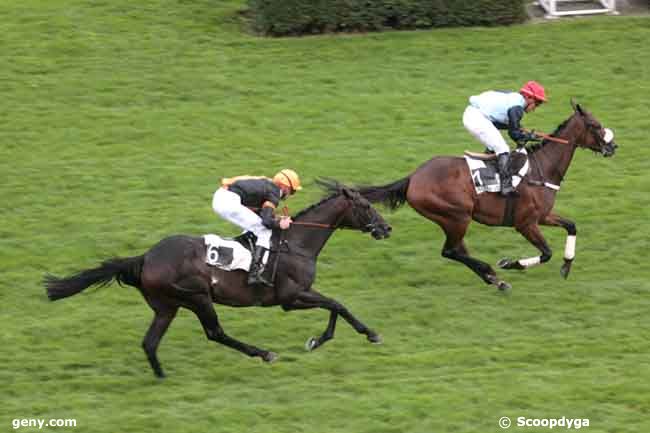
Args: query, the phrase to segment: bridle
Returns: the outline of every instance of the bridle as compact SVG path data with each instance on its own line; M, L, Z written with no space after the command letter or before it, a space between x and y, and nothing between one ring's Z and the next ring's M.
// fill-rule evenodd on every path
M584 114L580 113L583 118L585 129L585 133L590 133L599 145L600 151L604 156L608 156L609 148L614 148L617 146L611 144L613 141L613 133L612 131L597 124L584 117ZM537 132L532 132L537 136L545 140L575 147L579 144L574 140L572 141ZM540 186L544 186L557 191L560 189L561 186L550 183L543 179L541 180L529 180L529 183ZM534 159L530 160L535 163L537 171L541 174L541 169ZM604 136L601 136L600 131L605 130ZM608 141L607 137L610 137Z
M299 226L331 230L342 229L341 224L345 214L352 205L351 199L347 199L345 208L342 210L340 215L334 224L326 224L314 222L292 221L291 226L295 225ZM373 217L373 221L362 228L362 232L372 232L376 227L376 218ZM289 247L288 242L284 239L286 231L281 229L279 245L283 245L288 249ZM282 213L285 216L289 216L289 210L287 206L283 206ZM297 253L293 252L293 254L302 255Z
M342 221L345 216L345 214L352 205L352 199L348 198L346 201L346 206L341 212L340 216L334 224L327 224L312 222L293 221L290 225L297 225L307 227L327 229L344 229L341 226ZM363 232L370 232L376 228L377 223L375 217L373 216L370 223L365 225L361 230ZM289 216L289 211L287 205L283 209L283 215ZM358 215L356 210L353 206L352 210Z
M591 133L593 137L596 141L601 149L601 153L605 153L602 150L607 148L607 146L611 146L611 142L613 141L613 132L607 128L603 128L602 125L597 125L591 122L585 122L587 130ZM604 138L611 134L611 139L608 141ZM601 137L600 131L605 130L605 135Z
M603 149L610 144L611 140L608 143L599 133L603 126L598 127L592 122L585 120L585 127L588 132L592 134L593 137L596 141L601 149ZM545 140L562 144L570 144L572 143L568 140L546 134L532 131L535 135ZM574 141L573 146L578 145Z

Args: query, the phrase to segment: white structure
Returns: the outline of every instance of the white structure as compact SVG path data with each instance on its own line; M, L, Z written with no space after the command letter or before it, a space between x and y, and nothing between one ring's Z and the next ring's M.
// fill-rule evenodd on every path
M546 12L546 18L555 18L563 16L574 15L593 14L606 13L617 14L616 9L616 0L538 0L539 4Z

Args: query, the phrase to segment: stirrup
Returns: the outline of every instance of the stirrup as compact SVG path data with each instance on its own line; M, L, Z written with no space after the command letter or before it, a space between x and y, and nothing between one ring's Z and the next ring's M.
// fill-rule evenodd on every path
M257 285L264 285L269 287L273 287L273 284L261 275L261 271L260 273L255 272L257 273L249 273L247 283L252 286Z
M251 263L251 267L248 276L247 283L252 286L257 285L264 285L269 287L273 287L273 284L266 279L263 275L266 266L261 263L261 257L259 262Z
M502 196L507 197L513 197L518 196L518 194L516 190L513 186L508 186L510 187L502 187L502 188L499 192Z

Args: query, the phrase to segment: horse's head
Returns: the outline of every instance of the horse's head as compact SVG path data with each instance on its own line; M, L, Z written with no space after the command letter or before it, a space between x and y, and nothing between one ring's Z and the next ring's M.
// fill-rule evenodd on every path
M356 189L348 187L332 179L318 179L317 182L321 187L331 194L330 199L335 200L335 208L332 209L334 213L333 216L337 221L332 225L337 228L347 228L359 230L363 232L369 232L376 239L388 238L392 229L385 221L381 215Z
M383 239L389 237L392 227L387 224L379 212L356 190L343 186L340 190L348 205L339 223L339 227L344 227L361 230L363 232L370 232L375 239Z
M609 157L613 156L617 147L614 141L614 134L612 130L604 127L591 113L585 110L578 104L571 100L572 106L575 112L575 116L583 122L584 126L584 133L576 139L576 144L581 147L587 148L601 154L605 157Z

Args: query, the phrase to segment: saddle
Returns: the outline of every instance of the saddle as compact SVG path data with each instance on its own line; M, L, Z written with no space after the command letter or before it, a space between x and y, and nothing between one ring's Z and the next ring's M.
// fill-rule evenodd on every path
M477 194L488 192L499 192L501 189L501 182L497 168L497 156L493 153L478 153L465 151L464 156L469 168L470 172ZM512 183L515 190L521 182L524 176L528 173L529 167L528 155L525 147L511 152L510 168L512 173Z
M482 153L469 151L467 150L464 151L464 155L474 159L486 161L494 160L498 159L495 153L487 149Z

